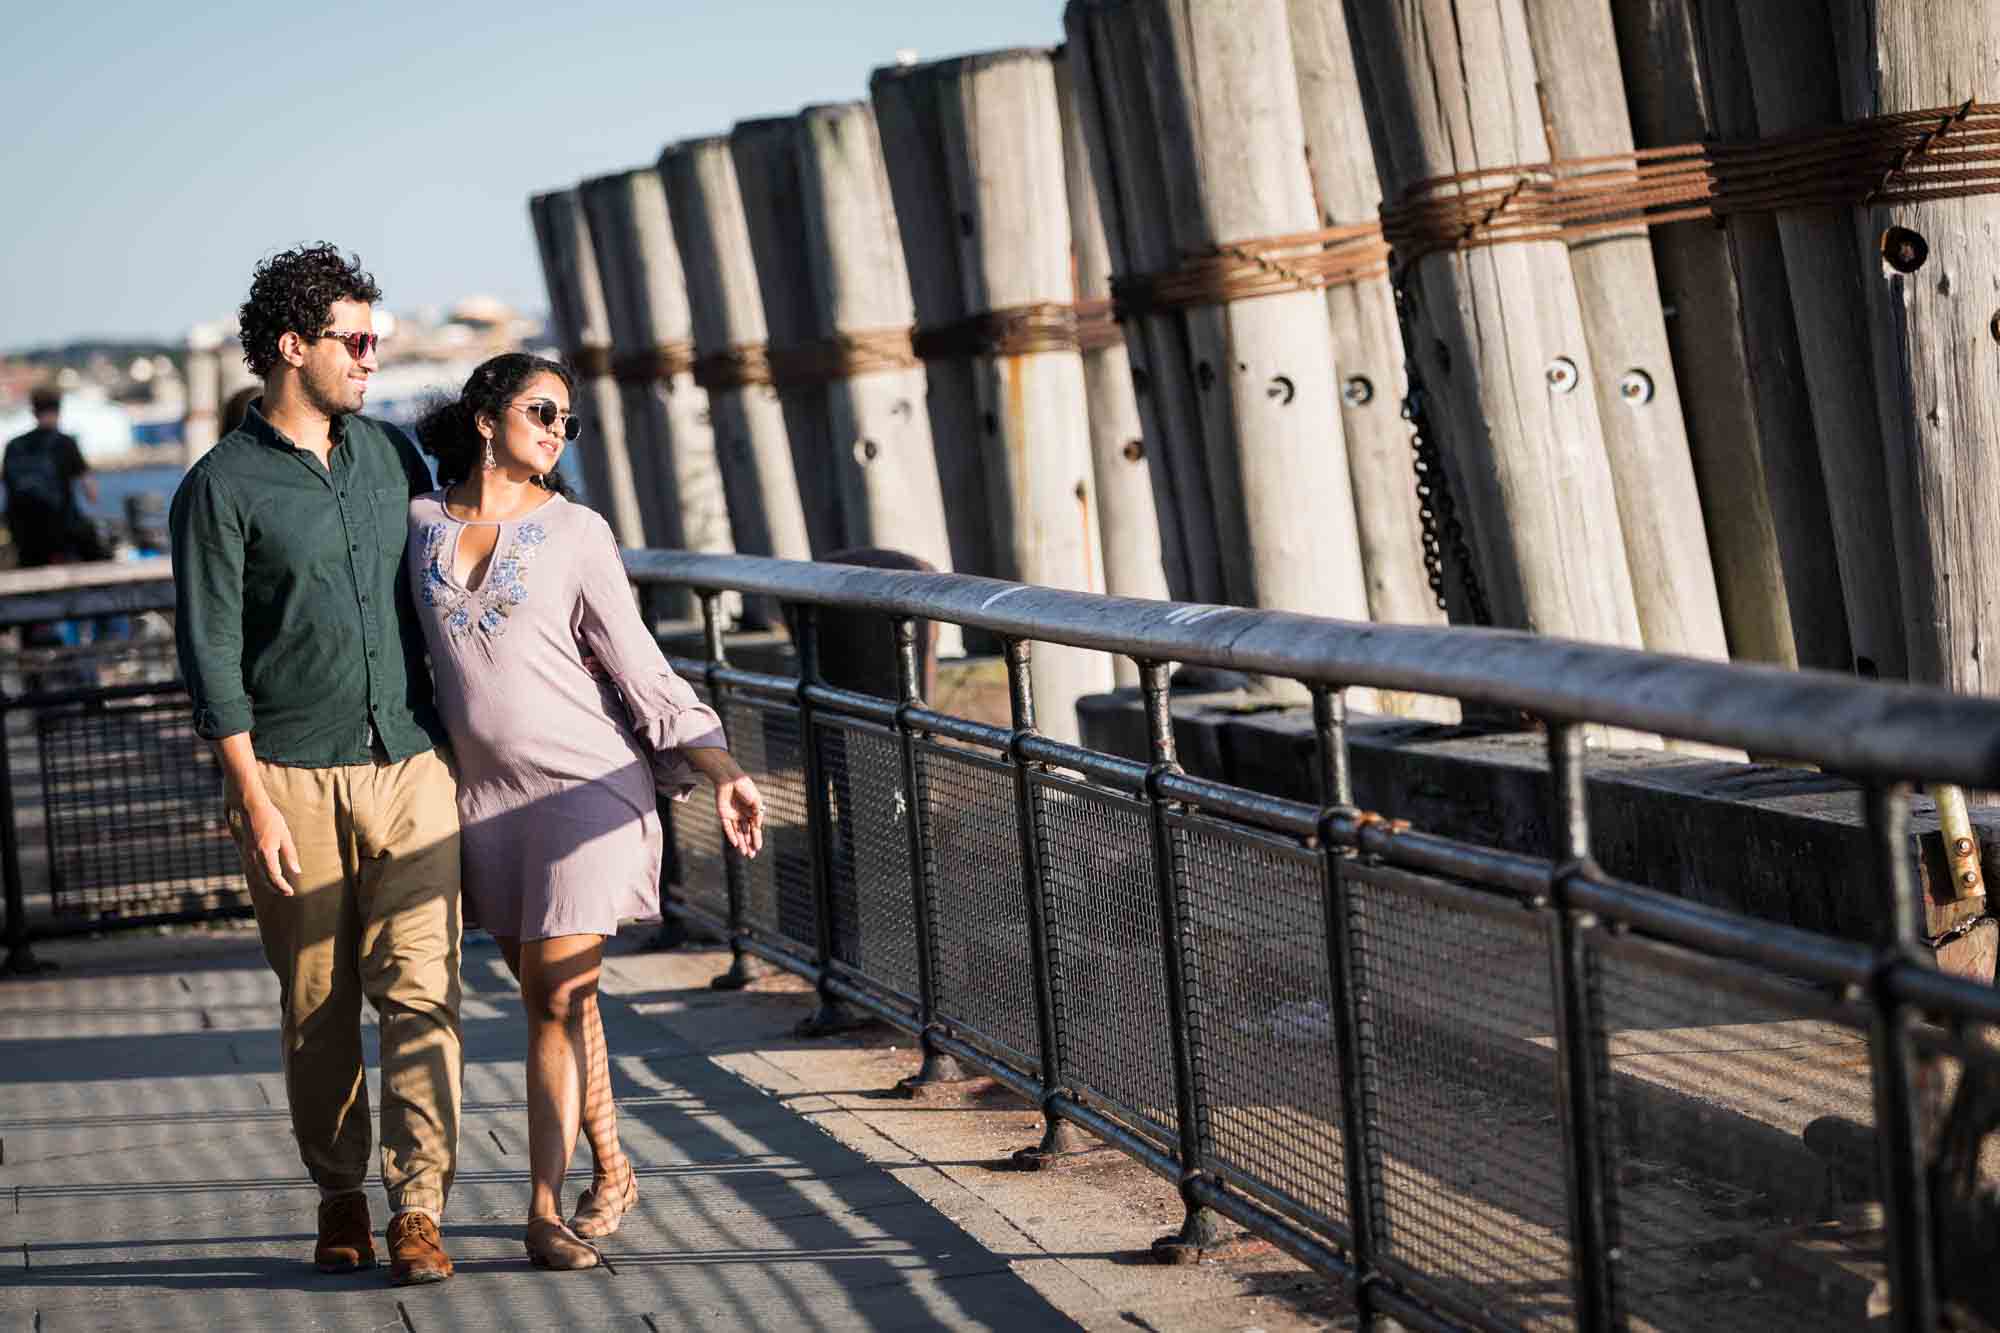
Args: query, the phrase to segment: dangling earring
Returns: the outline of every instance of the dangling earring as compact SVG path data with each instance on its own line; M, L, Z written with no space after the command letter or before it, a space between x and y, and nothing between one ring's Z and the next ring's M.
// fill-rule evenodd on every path
M492 439L489 437L485 439L482 466L483 470L490 472L496 468L497 462Z

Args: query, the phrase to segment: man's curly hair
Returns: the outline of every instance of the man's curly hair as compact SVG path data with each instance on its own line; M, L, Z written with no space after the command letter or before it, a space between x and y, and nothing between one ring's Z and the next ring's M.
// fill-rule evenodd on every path
M342 299L373 304L382 298L372 276L361 268L358 256L344 257L336 247L324 242L283 251L265 260L254 271L249 295L239 310L239 330L245 363L253 375L264 379L278 360L278 341L287 330L309 337L325 331L332 304Z

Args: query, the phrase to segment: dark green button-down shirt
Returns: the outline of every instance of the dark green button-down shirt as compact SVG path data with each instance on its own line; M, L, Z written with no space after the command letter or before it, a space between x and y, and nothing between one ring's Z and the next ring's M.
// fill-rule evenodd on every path
M421 629L403 566L410 498L433 488L428 470L409 437L392 425L357 415L335 418L330 470L264 420L256 403L241 426L192 466L175 493L170 513L179 659L193 701L197 734L214 740L248 730L259 759L316 768L370 761L376 737L392 761L428 750L445 738L432 695Z

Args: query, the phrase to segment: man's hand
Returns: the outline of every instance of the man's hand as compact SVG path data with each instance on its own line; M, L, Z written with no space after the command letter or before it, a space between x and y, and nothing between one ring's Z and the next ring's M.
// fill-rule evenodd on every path
M254 861L262 872L267 886L281 895L292 896L303 873L294 841L286 821L275 805L267 799L248 806L238 806L237 814L242 819L254 853Z

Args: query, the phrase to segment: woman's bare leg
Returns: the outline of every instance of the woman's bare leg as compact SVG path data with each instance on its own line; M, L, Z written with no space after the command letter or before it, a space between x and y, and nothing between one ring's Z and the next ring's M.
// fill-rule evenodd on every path
M599 977L603 936L575 935L520 942L520 977L523 1001L530 1028L527 1067L530 1171L532 1180L529 1219L560 1219L562 1182L573 1154L582 1118L583 1094L588 1078L584 1029Z
M617 1134L617 1116L608 1073L608 1052L595 991L589 997L583 1037L586 1057L584 1094L582 1108L582 1132L591 1150L594 1164L593 1183L614 1185L622 1178L626 1162ZM495 936L506 964L518 982L521 974L519 938Z

